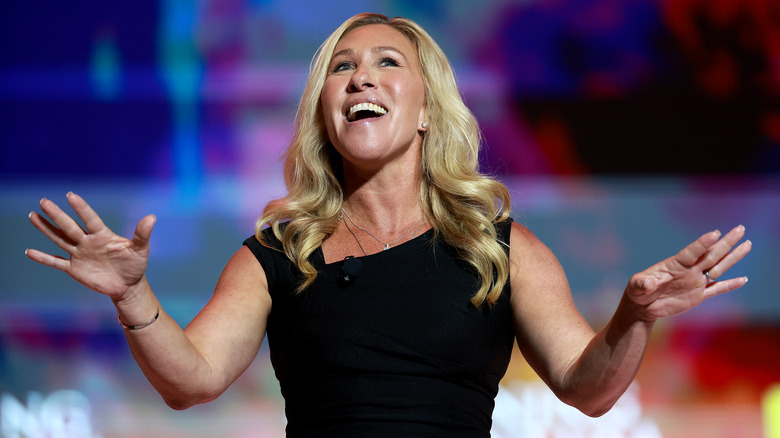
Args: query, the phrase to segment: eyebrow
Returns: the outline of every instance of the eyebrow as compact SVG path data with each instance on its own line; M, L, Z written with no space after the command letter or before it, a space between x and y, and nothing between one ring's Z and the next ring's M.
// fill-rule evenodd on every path
M371 49L372 53L380 53L390 51L394 52L405 58L402 52L394 47L390 46L378 46ZM343 49L333 54L332 58L335 58L339 56L349 56L354 55L354 51L348 47L347 49Z

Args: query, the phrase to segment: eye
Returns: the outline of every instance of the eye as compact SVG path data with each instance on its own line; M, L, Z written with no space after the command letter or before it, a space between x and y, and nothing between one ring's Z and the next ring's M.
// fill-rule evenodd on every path
M334 67L333 66L332 72L336 73L337 72L343 71L352 67L352 63L344 61L337 63Z
M384 67L388 67L399 66L398 62L394 59L390 57L385 57L380 60L379 65Z

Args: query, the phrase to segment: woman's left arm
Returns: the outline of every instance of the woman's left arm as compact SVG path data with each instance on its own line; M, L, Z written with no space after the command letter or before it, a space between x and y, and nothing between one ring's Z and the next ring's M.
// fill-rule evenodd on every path
M696 306L706 299L739 288L747 282L746 277L715 281L751 250L751 241L746 241L735 247L745 234L744 226L736 227L723 237L716 231L705 234L676 255L632 276L614 316L600 332L594 333L574 306L565 274L552 253L524 227L514 224L510 241L510 258L512 301L516 333L521 350L529 363L561 400L592 416L598 416L608 411L630 384L638 371L653 325L657 319L682 313Z

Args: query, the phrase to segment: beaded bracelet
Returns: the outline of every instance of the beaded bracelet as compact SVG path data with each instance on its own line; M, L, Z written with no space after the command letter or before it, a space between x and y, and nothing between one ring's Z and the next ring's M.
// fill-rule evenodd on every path
M122 322L121 318L117 317L120 325L127 330L139 330L149 326L155 322L158 318L160 313L159 307L154 317L147 321L143 323L135 325L128 325Z

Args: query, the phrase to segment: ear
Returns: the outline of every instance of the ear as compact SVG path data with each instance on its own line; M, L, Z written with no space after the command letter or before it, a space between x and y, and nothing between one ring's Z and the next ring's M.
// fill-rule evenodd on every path
M427 132L429 128L429 124L427 121L426 112L424 107L420 112L420 115L418 121L418 131L423 132Z

